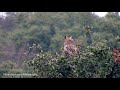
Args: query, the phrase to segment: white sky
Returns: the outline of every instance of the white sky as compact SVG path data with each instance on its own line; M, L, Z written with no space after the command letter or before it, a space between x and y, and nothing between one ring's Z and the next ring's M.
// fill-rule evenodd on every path
M108 13L106 12L94 12L95 14L101 17L103 17Z
M105 16L107 12L92 12L101 17L104 17ZM4 13L6 12L0 12L0 16L2 15L6 15Z

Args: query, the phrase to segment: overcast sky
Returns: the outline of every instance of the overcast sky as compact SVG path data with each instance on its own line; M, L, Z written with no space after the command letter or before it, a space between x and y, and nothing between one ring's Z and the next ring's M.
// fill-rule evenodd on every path
M95 12L95 14L101 17L105 16L107 13L108 12Z
M107 12L94 12L95 14L101 17L105 16ZM0 15L4 14L4 12L0 12Z

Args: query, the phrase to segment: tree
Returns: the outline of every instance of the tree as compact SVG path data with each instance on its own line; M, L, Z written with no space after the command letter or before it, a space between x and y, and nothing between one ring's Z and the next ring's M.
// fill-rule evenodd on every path
M5 31L13 31L16 25L16 16L15 12L6 12L6 16L4 20L3 21L2 26Z

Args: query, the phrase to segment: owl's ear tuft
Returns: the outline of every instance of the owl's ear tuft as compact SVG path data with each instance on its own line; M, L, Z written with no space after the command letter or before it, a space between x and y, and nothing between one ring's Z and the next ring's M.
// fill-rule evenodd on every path
M72 36L68 37L71 39L72 39Z
M66 39L69 37L65 36L65 40Z

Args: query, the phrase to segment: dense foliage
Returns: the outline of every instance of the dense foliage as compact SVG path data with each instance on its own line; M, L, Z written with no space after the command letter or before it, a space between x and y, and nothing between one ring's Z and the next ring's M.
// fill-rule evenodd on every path
M37 76L32 76L34 77L49 78L47 77L53 78L51 77L60 78L76 78L80 77L81 78L105 78L109 76L114 77L120 77L119 71L119 65L115 63L114 62L113 55L114 57L113 47L120 51L120 25L119 27L120 21L120 17L117 12L108 12L106 16L104 17L99 17L94 14L95 13L87 12L6 12L6 17L4 18L0 17L0 77L7 77L3 75L5 74L3 73L37 73ZM63 51L64 43L64 37L65 35L73 37L77 45L79 46L80 50L80 55L79 55L75 57L66 58ZM55 56L57 51L59 53L59 57ZM118 74L113 74L111 75L111 71Z
M62 78L60 77L67 78L106 78L106 74L107 76L112 70L113 65L114 67L113 56L113 51L109 48L111 47L107 46L107 42L106 41L102 41L87 47L83 50L81 52L79 56L71 57L66 58L64 55L60 55L59 58L53 57L53 59L50 53L47 53L39 52L33 60L29 62L29 65L34 67L35 71L36 72L37 72L39 77L43 78L52 77L57 77Z

